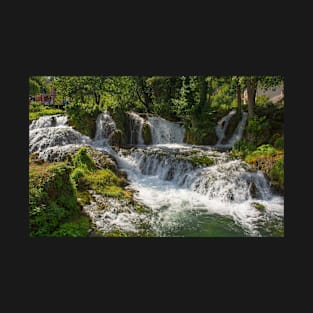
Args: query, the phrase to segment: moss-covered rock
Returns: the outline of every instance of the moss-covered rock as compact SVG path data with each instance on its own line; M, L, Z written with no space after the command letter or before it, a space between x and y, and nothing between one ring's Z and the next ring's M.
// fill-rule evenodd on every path
M29 218L30 236L50 236L53 232L57 230L59 226L69 218L79 214L79 208L76 199L76 188L70 176L71 172L71 168L62 162L53 164L46 162L39 164L31 162L29 165Z
M100 169L107 168L114 172L116 175L118 172L118 168L117 163L114 157L113 157L109 154L103 151L99 151L90 147L87 148L88 153L93 160L95 164L97 169Z
M70 221L62 224L60 226L57 230L53 232L51 236L56 237L86 237L89 235L90 227L90 221L88 217L82 215Z
M145 145L149 145L152 144L152 136L151 129L148 123L146 122L144 122L142 132L143 132L142 136L143 134L144 143Z
M271 180L273 186L283 193L284 191L284 157L283 157L277 161L272 168L269 174L269 176Z
M253 207L257 209L257 210L261 212L265 212L265 206L263 204L256 202L252 202L251 205Z
M201 165L210 166L214 165L215 163L214 159L210 158L207 156L193 156L189 159L191 160L193 164L197 165Z
M130 126L129 127L129 122L128 115L122 109L118 108L116 108L114 112L110 112L111 115L116 125L116 127L121 133L117 136L120 136L119 141L119 146L124 145L125 145L129 142L129 138L130 134L128 130Z
M112 133L110 141L112 146L120 147L122 143L123 139L122 141L123 134L122 136L122 131L119 129L117 129Z

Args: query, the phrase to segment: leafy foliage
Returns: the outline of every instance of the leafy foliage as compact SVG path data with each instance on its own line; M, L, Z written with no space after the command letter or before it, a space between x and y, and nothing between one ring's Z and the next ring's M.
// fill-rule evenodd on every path
M270 176L272 180L272 182L274 186L278 186L281 190L284 190L284 157L283 157L275 163L270 173Z

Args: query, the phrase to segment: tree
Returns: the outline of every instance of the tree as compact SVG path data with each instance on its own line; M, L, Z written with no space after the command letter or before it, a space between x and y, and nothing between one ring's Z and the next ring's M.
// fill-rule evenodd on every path
M248 117L249 119L253 118L254 114L255 101L257 89L259 85L265 89L276 86L283 82L283 77L281 76L241 76L239 80L240 81L240 85L247 89L247 94L248 100L247 98L248 106Z

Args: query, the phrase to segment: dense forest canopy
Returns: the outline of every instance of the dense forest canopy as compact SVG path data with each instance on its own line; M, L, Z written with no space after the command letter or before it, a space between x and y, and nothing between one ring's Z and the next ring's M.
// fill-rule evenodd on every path
M70 99L72 103L88 104L89 110L106 108L130 110L153 113L173 119L181 117L197 117L208 113L212 108L221 107L240 107L244 92L246 89L249 118L253 117L258 88L267 89L283 85L283 76L50 76L50 83L57 89L57 101L61 102L65 99ZM45 78L33 76L30 80L30 94L39 93L41 87L48 83Z

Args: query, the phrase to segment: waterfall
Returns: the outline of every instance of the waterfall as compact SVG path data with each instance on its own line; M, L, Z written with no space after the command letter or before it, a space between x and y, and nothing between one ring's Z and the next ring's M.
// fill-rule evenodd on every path
M245 112L233 134L225 145L221 144L227 125L234 111L220 120L216 130L219 139L216 147L187 145L183 143L185 130L183 126L158 117L148 117L151 128L153 143L165 145L134 147L130 149L120 149L118 154L108 145L117 125L106 110L98 116L96 134L93 140L75 130L67 124L67 117L61 115L45 116L33 121L29 127L29 152L39 152L39 158L51 161L59 161L64 159L67 153L75 153L82 145L88 145L100 151L104 151L115 158L120 168L125 170L136 200L152 210L152 215L146 215L141 219L140 215L135 215L126 202L123 206L125 213L116 213L113 200L112 207L107 213L97 211L97 202L112 200L99 199L85 209L91 214L99 214L99 228L109 230L112 225L121 229L131 230L134 224L141 220L149 224L158 236L183 236L194 235L212 236L219 234L223 236L260 236L273 233L273 229L283 229L284 199L274 194L267 179L261 171L252 171L251 166L239 159L233 159L227 151L218 151L217 147L230 147L241 138L247 117ZM132 131L131 137L132 143L142 144L142 131L143 119L135 113L129 112Z
M218 138L217 145L221 144L222 140L224 139L225 133L226 130L229 122L231 118L236 112L235 110L231 110L227 115L220 119L220 120L215 128L216 134Z
M158 144L179 143L183 143L185 133L185 129L184 126L179 123L171 122L164 119L160 117L148 117L148 121L151 127L152 138L153 144Z
M243 133L247 118L247 114L246 112L242 112L242 118L238 124L232 136L228 141L226 145L230 148L238 141L242 138Z
M36 120L32 121L32 122L29 127L30 130L33 130L38 128L51 127L63 126L67 124L68 119L67 116L63 115L51 115L49 116L43 116Z
M135 148L119 156L118 162L127 172L133 189L139 191L135 196L137 200L154 210L155 216L152 223L155 230L161 237L170 234L186 234L186 229L201 228L201 220L214 219L214 227L222 227L218 223L223 223L227 220L227 227L223 227L223 233L253 236L259 236L266 233L265 227L282 227L283 209L283 198L273 194L266 178L261 171L253 172L249 165L241 160L233 160L227 152L220 152L212 150L204 150L187 146L179 148L155 147ZM210 158L214 161L210 166L193 161L205 157ZM263 226L270 222L272 226ZM199 219L199 224L192 224ZM261 209L264 205L264 210L258 209L258 205Z
M130 144L134 144L143 145L144 143L142 133L144 121L144 119L137 114L133 112L127 112L128 116L129 116L130 126Z
M116 125L114 121L110 115L106 110L98 115L96 122L96 133L94 138L94 142L99 144L97 145L105 144L110 138L116 128Z
M45 116L41 117L37 120L33 121L29 127L29 153L38 152L44 159L48 159L51 154L56 153L56 151L60 150L64 153L66 149L73 150L73 145L77 147L78 146L91 144L91 139L88 137L83 135L71 127L67 125L67 117L60 115L55 115L51 116ZM50 151L48 154L46 150Z
M215 146L215 147L220 148L231 149L234 144L242 138L243 133L247 118L247 114L246 112L242 112L242 117L237 126L234 132L227 142L227 143L223 144L221 143L225 136L225 133L231 118L236 112L235 110L232 110L218 122L218 124L215 129L218 140Z
M223 153L215 151L207 151L193 150L192 154L185 154L176 149L175 153L169 149L159 148L137 149L126 155L131 162L140 172L140 174L154 176L161 180L171 181L178 186L186 188L205 195L210 199L214 199L218 198L222 201L234 201L239 202L257 197L263 200L269 199L271 194L269 185L262 172L255 172L249 171L250 167L248 164L240 160L233 160ZM211 166L202 165L193 161L204 157L210 158L213 161Z

